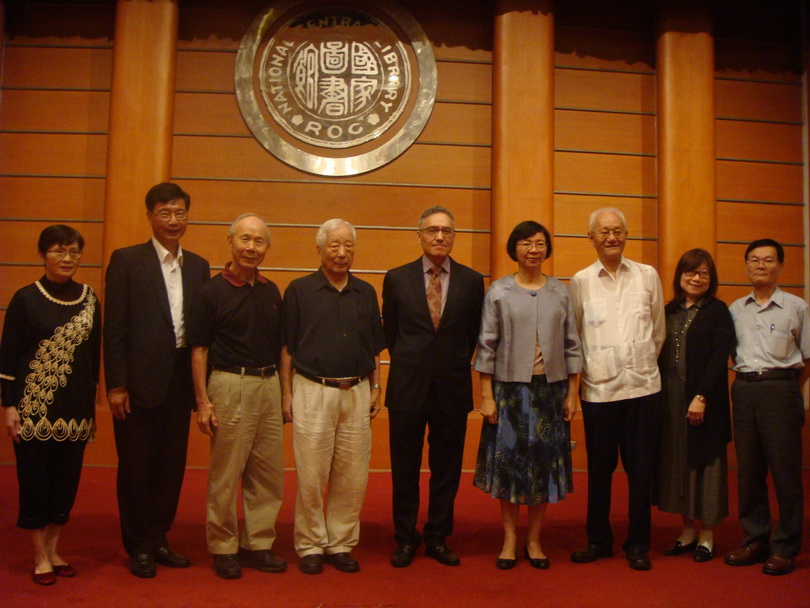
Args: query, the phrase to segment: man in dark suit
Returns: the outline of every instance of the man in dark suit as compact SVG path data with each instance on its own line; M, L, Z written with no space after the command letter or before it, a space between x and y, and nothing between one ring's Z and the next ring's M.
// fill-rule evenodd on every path
M180 239L186 231L190 196L175 184L163 183L152 187L146 195L147 218L154 234L150 241L114 251L107 267L105 297L104 356L107 397L114 419L114 434L119 461L117 489L123 544L131 558L130 571L141 579L155 577L155 562L170 567L188 567L190 561L169 548L166 535L174 520L185 469L190 414L195 402L190 363L190 351L185 342L185 325L196 293L211 275L207 260L180 248Z
M397 547L390 562L395 567L407 567L422 539L416 528L420 497L419 480L425 431L428 427L430 482L428 518L423 531L427 555L448 566L458 565L461 561L446 544L446 537L452 533L454 505L460 478L468 412L473 408L470 362L478 337L484 293L483 275L449 258L455 238L454 218L450 210L437 206L425 210L418 223L418 240L425 254L415 261L389 271L384 279L382 316L391 362L386 391L386 405L388 409L393 491L393 515Z

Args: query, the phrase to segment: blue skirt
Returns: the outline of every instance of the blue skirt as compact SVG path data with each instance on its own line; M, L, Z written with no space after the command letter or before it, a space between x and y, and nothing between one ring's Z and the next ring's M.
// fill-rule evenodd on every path
M530 383L493 381L493 391L499 419L495 425L484 421L482 430L473 484L493 497L517 504L537 505L564 499L567 493L573 491L573 483L570 442L570 424L564 420L564 403L568 390L568 380L548 383L545 375L535 375Z

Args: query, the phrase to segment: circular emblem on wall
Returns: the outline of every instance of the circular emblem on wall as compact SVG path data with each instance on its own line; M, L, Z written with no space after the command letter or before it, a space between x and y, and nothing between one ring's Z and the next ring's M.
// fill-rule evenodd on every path
M422 29L412 16L393 1L343 2L280 0L272 4L254 19L240 45L236 60L235 85L237 100L244 119L253 134L264 147L281 160L301 170L321 175L344 176L367 172L389 162L404 152L416 139L429 119L436 96L436 66L431 46Z

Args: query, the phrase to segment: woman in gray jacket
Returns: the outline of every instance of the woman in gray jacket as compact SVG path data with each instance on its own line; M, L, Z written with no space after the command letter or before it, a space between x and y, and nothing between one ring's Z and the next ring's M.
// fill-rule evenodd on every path
M515 227L507 241L507 254L518 263L517 272L492 283L485 297L475 368L481 375L482 396L481 413L484 419L473 484L500 501L504 531L503 548L496 562L498 569L509 569L515 566L518 545L516 531L520 504L528 505L529 520L525 556L534 568L547 569L549 562L541 547L540 534L547 504L563 499L573 489L569 424L576 411L576 399L582 355L571 298L566 287L558 280L543 274L542 265L552 254L551 234L541 224L526 220Z

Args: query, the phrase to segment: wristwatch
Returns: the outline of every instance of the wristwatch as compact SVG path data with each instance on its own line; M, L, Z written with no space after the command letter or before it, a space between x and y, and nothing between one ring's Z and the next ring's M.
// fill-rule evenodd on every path
M374 384L370 386L370 389L381 389L381 388L380 384Z

